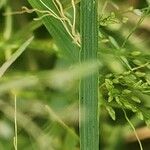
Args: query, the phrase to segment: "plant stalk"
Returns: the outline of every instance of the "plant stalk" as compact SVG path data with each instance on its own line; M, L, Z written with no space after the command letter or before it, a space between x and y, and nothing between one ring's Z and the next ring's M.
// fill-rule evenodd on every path
M89 77L82 79L81 78L80 87L80 93L79 91L80 102L79 107L80 111L79 115L80 133L80 149L83 150L99 150L99 128L98 101L98 70L97 72ZM98 0L81 0L81 8L80 12L81 16L80 24L81 30L81 43L80 62L81 62L97 60L98 42L98 13L97 15Z

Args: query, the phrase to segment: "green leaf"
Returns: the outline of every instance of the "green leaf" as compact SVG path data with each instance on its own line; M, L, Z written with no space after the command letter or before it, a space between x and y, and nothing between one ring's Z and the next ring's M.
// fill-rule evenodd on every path
M138 111L137 113L137 117L142 120L144 120L144 116L143 116L142 112Z
M119 46L116 40L111 36L109 36L109 39L113 46L117 49L119 49Z
M141 88L142 82L142 80L139 81L132 86L135 88Z
M73 63L78 62L79 58L79 47L74 43L73 43L72 39L66 31L66 30L62 24L59 20L54 18L51 16L47 16L42 19L42 21L46 27L50 34L54 39L56 43L61 51L63 56L71 62ZM41 0L28 0L32 7L36 9L41 10L49 11L48 8L51 8L52 10L56 10L56 9L52 1L46 0L43 1L46 6L43 5L40 1ZM42 14L39 13L38 14L41 18Z
M113 108L109 106L106 106L106 108L110 116L113 120L116 120L116 117L115 112Z
M6 71L12 64L24 51L31 42L33 39L33 37L31 37L31 38L27 40L24 44L22 44L18 50L3 64L0 69L0 77L4 76L3 75Z
M105 83L106 87L108 90L112 90L114 88L113 83L110 79L105 79Z
M113 96L111 94L108 99L108 103L109 102L113 101Z
M131 55L136 56L140 55L142 53L139 51L133 51L131 54Z
M121 101L124 106L128 109L129 109L134 112L137 112L138 110L136 106L126 100L123 100Z
M99 150L99 116L98 111L99 113L98 106L98 69L97 72L89 77L81 80L80 89L80 106L79 104L80 110L80 149L83 150ZM81 41L81 45L80 62L82 63L86 61L93 60L97 60L98 48L98 13L97 9L98 5L98 0L81 0L81 5L80 3L81 9L81 13L80 11L81 17L80 21Z
M137 72L134 73L139 77L143 77L147 74L146 73L137 71Z
M134 96L132 96L131 99L136 102L139 103L141 103L141 101L138 97Z
M118 96L116 96L115 99L117 103L121 106L122 106L122 104Z
M126 89L121 92L124 94L129 94L133 91Z

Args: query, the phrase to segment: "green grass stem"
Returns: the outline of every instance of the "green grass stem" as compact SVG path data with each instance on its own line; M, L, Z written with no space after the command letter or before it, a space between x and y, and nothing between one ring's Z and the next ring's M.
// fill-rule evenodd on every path
M98 72L97 72L89 77L82 79L80 85L80 149L83 150L98 150L99 148L99 128L98 109ZM98 44L98 27L97 22L98 24L97 15L97 9L98 5L97 0L81 0L81 29L81 46L80 61L81 63L87 61L92 60L96 60L97 58Z

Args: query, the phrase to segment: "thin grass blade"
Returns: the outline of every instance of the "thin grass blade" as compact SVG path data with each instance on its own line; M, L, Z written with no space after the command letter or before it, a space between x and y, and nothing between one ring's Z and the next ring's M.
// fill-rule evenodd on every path
M6 71L13 63L24 51L31 42L33 39L33 37L32 37L28 39L25 43L20 46L20 47L8 60L1 66L0 71L0 77L4 76L3 75Z

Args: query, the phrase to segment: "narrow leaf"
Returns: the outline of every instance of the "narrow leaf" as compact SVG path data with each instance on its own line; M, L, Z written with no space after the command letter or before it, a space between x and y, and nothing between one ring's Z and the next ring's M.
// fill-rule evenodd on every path
M1 66L0 71L0 77L4 76L3 75L6 71L12 64L24 51L31 42L33 39L33 37L32 37L29 39L23 44L21 46L7 61Z
M114 109L112 107L106 106L106 108L110 116L113 120L116 120L116 117Z
M74 43L72 39L68 34L65 29L60 20L56 19L53 17L49 15L50 16L43 17L42 20L43 23L49 32L50 34L54 39L56 43L61 51L63 56L67 59L68 59L73 63L78 61L79 55L79 47ZM49 11L48 7L49 8L53 10L57 10L56 9L54 6L52 1L46 0L28 0L30 4L31 4L33 8L44 11ZM38 15L40 18L43 14L38 13ZM40 2L44 2L44 6L43 3Z

